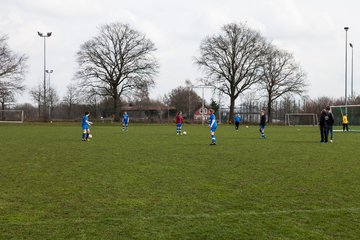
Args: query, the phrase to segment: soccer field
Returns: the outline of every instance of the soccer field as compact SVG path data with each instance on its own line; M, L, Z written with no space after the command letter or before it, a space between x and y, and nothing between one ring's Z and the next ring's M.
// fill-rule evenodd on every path
M185 125L187 136L177 136L175 125L130 125L129 132L122 132L120 126L110 125L93 126L93 138L91 142L81 142L82 129L79 124L54 124L0 125L0 239L360 239L360 162L359 151L360 133L336 133L334 143L320 144L318 127L282 127L270 126L266 128L267 140L262 140L257 126L241 127L237 133L232 126L220 125L216 133L218 146L209 146L210 140L208 127L199 125Z

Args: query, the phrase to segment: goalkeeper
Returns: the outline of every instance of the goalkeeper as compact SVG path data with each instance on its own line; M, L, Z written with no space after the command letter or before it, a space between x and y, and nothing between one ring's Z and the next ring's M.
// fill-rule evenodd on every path
M344 132L346 128L346 131L349 131L348 126L348 120L346 112L344 115L343 113L342 120L343 130Z

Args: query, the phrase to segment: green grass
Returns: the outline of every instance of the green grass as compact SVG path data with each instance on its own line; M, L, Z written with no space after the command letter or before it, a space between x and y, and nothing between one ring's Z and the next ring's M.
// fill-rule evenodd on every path
M185 126L188 136L176 136L174 125L130 125L130 132L121 132L121 127L114 125L93 127L93 142L81 142L81 126L70 124L26 124L22 125L0 125L0 239L360 239L360 160L359 153L360 133L336 133L334 144L320 144L318 127L280 127L270 126L266 128L267 140L261 140L257 126L251 126L247 129L242 126L239 132L235 132L232 126L220 125L217 131L218 146L209 146L210 140L208 129L204 126Z

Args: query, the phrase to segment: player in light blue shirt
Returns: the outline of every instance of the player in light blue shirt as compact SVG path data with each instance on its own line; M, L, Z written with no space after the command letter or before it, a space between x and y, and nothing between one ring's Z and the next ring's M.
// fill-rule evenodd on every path
M209 121L209 125L211 137L211 141L210 145L216 145L216 141L215 132L217 127L217 123L216 121L214 112L216 112L212 109L209 109L210 114Z
M122 122L123 126L122 124L122 131L128 131L129 117L127 113L128 112L124 112L123 116L122 114L122 120L123 118Z
M89 141L90 129L90 128L92 124L93 123L89 121L89 117L90 113L89 111L86 111L82 119L82 126L83 132L82 137L82 141Z
M241 118L239 114L236 114L234 118L235 126L235 130L237 130L238 132L240 122L241 120Z

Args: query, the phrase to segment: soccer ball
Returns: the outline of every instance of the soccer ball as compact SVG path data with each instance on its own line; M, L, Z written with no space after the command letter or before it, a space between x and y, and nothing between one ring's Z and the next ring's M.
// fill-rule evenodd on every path
M249 128L249 126L246 126L246 128Z
M90 139L93 138L92 134L89 134L88 138Z
M187 135L187 132L185 131L184 130L182 134L184 135Z

